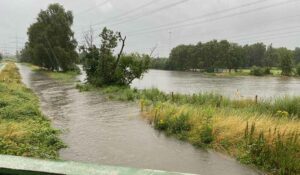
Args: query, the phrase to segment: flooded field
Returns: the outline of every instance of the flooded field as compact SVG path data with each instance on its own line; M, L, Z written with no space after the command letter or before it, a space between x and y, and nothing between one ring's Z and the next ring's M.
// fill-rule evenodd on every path
M236 161L217 153L194 148L190 144L179 141L177 139L168 137L152 128L140 115L139 109L137 105L133 103L126 103L109 100L97 92L90 92L80 93L75 87L74 83L63 83L55 81L37 72L33 72L27 67L22 65L18 65L25 84L32 89L40 97L42 110L53 122L54 126L63 130L62 138L68 147L60 152L61 158L65 160L70 160L100 164L164 170L181 172L194 173L206 175L216 175L220 174L231 175L250 175L258 174L256 171L240 164Z
M245 98L254 98L255 94L262 98L269 98L287 95L300 95L300 78L282 77L255 77L251 76L239 77L224 77L210 76L199 73L193 72L168 71L160 70L151 70L140 80L134 80L131 86L139 89L148 88L154 87L166 92L178 92L188 94L203 92L212 92L219 93L226 96L234 98L236 96L236 92Z

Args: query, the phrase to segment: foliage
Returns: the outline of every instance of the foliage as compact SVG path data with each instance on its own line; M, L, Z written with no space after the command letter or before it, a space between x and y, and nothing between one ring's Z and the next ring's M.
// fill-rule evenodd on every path
M3 57L3 56L0 52L0 61L2 61Z
M49 5L47 10L43 10L38 14L37 21L29 27L27 32L29 40L26 44L24 49L21 52L21 61L26 62L30 62L46 69L54 71L66 71L74 69L78 56L76 51L77 43L74 38L74 34L71 28L73 21L73 15L71 11L65 11L62 5L56 4Z
M224 40L218 41L214 40L203 43L200 42L195 45L180 45L172 49L169 59L155 60L153 64L160 69L175 70L199 71L212 72L224 72L224 69L229 70L229 74L233 70L237 71L243 69L253 67L260 67L266 69L253 74L260 75L270 74L269 71L273 67L277 67L279 66L284 69L283 74L286 75L293 75L289 71L293 68L292 64L295 59L295 63L300 62L300 49L296 48L294 52L285 48L274 48L272 44L267 47L262 43L257 43L250 45L244 45L244 46ZM260 71L258 68L257 71Z
M296 48L295 49L294 53L295 61L297 64L300 63L300 48L298 47Z
M300 64L298 64L296 68L296 72L299 77L300 75Z
M259 132L258 136L255 135L256 130L255 123L253 123L250 128L247 123L245 131L244 145L245 153L241 158L243 162L248 163L254 164L265 169L273 171L274 174L279 174L283 175L288 174L295 174L299 173L300 169L300 159L296 156L299 154L300 150L298 137L300 133L294 132L287 133L278 131L275 127L274 131L270 129L266 135L263 131Z
M293 68L293 53L289 50L285 48L281 48L278 50L280 57L280 66L282 70L282 75L286 76L290 76L292 74Z
M88 82L97 86L112 85L128 85L136 78L140 78L143 74L148 68L150 60L149 56L145 55L133 54L128 54L126 55L122 54L122 49L120 53L116 56L113 55L114 51L118 44L118 41L122 41L122 47L123 49L124 45L125 39L122 38L120 33L104 28L100 35L101 39L101 45L99 49L94 45L89 46L88 48L82 46L82 50L84 57L84 69L86 70Z
M149 68L153 69L157 69L164 70L169 69L168 64L168 58L152 58L150 61L150 63Z
M1 95L0 104L0 154L7 154L11 155L35 157L39 158L56 159L58 158L58 150L65 146L59 138L60 131L53 129L50 122L42 114L39 109L38 99L31 90L25 87L21 82L17 67L12 63L8 63L0 74L0 97Z
M253 66L251 69L250 74L256 76L260 76L267 75L271 74L270 68L264 68Z

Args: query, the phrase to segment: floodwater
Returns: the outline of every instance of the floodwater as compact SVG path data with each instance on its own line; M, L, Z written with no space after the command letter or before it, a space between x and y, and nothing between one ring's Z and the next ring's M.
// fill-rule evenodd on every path
M131 86L139 89L150 88L157 88L163 91L168 92L176 92L188 94L206 92L211 92L218 93L231 98L235 98L237 95L246 98L254 98L257 94L258 97L266 99L276 97L288 95L291 96L296 95L300 95L300 78L282 77L256 77L252 76L236 77L222 77L205 75L200 73L194 72L166 71L162 70L150 70L144 76L141 80L134 80Z
M236 161L223 155L214 152L197 149L189 144L167 136L153 129L141 116L137 104L112 101L105 98L100 94L96 92L85 92L81 93L75 88L74 83L63 83L55 81L37 72L33 72L27 67L22 65L18 65L25 84L32 89L40 97L42 111L52 120L54 126L63 130L62 138L68 147L60 152L61 159L99 164L163 170L178 172L192 173L206 175L255 175L259 173L248 167L241 165Z

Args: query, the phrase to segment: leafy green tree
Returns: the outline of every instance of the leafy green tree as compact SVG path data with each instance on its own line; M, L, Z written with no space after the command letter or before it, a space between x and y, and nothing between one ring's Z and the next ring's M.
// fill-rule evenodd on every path
M280 66L282 70L282 75L286 76L290 76L292 74L293 68L293 55L292 51L289 50L285 48L279 48L278 50L280 61Z
M75 64L78 59L78 55L76 51L77 43L74 38L74 34L71 28L73 21L73 16L71 11L65 11L64 7L58 4L50 4L47 10L43 10L38 14L37 21L30 26L27 33L29 40L25 47L22 51L21 59L25 61L29 61L37 65L48 69L54 71L66 71L71 70L75 68Z
M236 72L238 68L241 67L242 61L243 61L245 56L244 53L243 47L239 46L238 44L232 43L231 43L229 48L228 55L227 59L225 61L225 65L229 70L230 73L233 68Z
M176 70L189 70L191 67L192 62L194 61L192 55L193 50L193 46L191 45L180 45L172 49L169 59L170 59L170 65L171 69Z
M295 58L295 62L298 63L300 63L300 48L298 47L296 48L295 49L294 54Z
M300 64L298 64L296 68L296 72L299 77L300 75Z
M277 51L276 53L276 49L273 48L272 45L273 44L269 45L265 53L264 62L264 66L268 67L266 68L271 68L273 66L277 66L279 65L278 62L279 57Z
M256 66L263 66L263 62L266 50L266 46L262 43L256 43L251 45L247 45L244 47L246 54L246 61L247 59L246 65L247 67Z
M81 53L83 61L84 68L87 74L87 78L88 82L97 86L112 85L129 85L134 79L139 78L146 72L149 66L150 58L148 55L131 54L127 55L122 53L125 43L126 37L122 38L121 34L118 32L114 32L106 28L104 28L102 32L99 36L101 37L101 44L99 49L94 45L90 43L87 47L81 47L82 53ZM114 50L118 45L119 42L122 42L121 50L117 56L114 55Z
M2 61L3 57L2 53L0 53L0 61Z
M151 58L149 68L154 69L159 69L161 70L168 69L168 63L169 65L168 58Z
M219 57L217 53L219 52L218 43L217 39L216 40L210 41L204 44L203 43L202 52L203 55L202 60L202 66L205 70L209 72L213 72L218 58Z

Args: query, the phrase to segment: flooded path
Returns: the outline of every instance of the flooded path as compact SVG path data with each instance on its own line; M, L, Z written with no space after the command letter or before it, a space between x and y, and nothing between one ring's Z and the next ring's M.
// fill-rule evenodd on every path
M25 84L32 89L40 97L42 110L53 122L54 126L63 130L62 138L69 147L61 151L60 155L62 159L106 165L111 165L162 170L181 172L194 173L205 175L252 175L259 174L255 171L242 165L235 161L220 154L197 149L187 143L179 141L174 138L167 137L163 134L155 130L140 117L139 109L136 104L119 102L108 100L100 94L96 92L87 92L81 93L75 88L74 83L63 83L57 82L37 72L33 72L27 67L22 65L18 65Z

